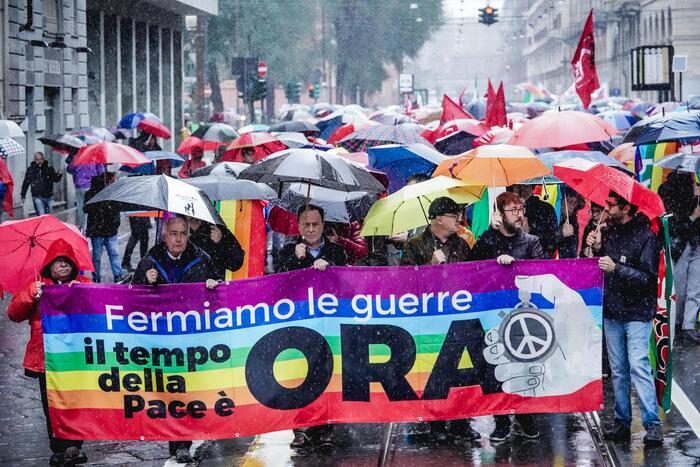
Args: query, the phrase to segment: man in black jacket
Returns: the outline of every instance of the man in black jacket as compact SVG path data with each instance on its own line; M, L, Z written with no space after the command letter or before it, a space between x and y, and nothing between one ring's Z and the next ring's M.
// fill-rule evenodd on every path
M623 442L630 441L632 414L630 395L632 382L634 383L641 412L643 424L647 432L643 440L645 445L656 446L663 444L663 438L650 362L648 357L653 315L657 306L657 284L660 255L660 247L656 237L646 222L635 216L638 208L611 190L606 201L607 209L612 225L603 233L591 232L586 240L595 255L599 256L599 268L605 273L603 303L604 332L615 395L615 421L613 427L605 432L606 439Z
M21 197L23 204L26 197L27 190L31 187L31 192L36 213L38 215L50 214L52 210L53 185L61 180L62 176L62 171L57 172L49 164L46 160L43 153L39 151L35 153L34 160L27 169L21 189Z
M578 258L579 248L579 235L578 212L585 207L585 202L582 197L570 188L563 186L561 191L562 197L560 205L562 214L559 226L555 232L555 245L560 259L574 258Z
M87 218L86 236L90 238L92 247L92 258L94 267L93 280L97 283L101 282L101 260L103 248L106 248L115 283L123 277L123 271L120 265L117 235L120 223L120 212L112 203L106 202L95 203L84 207ZM114 182L116 176L112 171L92 177L90 189L84 194L86 203L106 187Z
M522 228L524 232L528 233L535 236L539 239L546 258L552 258L556 249L555 236L555 231L557 227L557 219L555 210L550 204L542 200L537 195L533 195L534 185L521 185L513 185L513 191L516 195L520 196L524 204L525 216Z
M520 197L514 193L506 192L501 194L495 199L498 211L493 214L490 228L479 238L472 251L472 259L476 260L495 259L500 265L507 266L520 259L541 259L545 257L540 241L536 236L523 232L523 228L525 208ZM495 415L496 427L490 436L490 440L496 442L504 441L510 436L511 422L508 415ZM522 428L523 437L534 439L539 437L539 431L532 414L518 414L514 416Z
M165 220L163 224L163 240L152 248L146 257L140 261L132 279L132 284L150 285L204 282L207 289L214 289L218 284L215 267L207 254L189 241L189 227L187 221L179 216ZM192 441L170 441L169 446L170 455L175 456L177 463L186 463L192 460L189 450Z
M279 254L276 272L283 272L312 267L323 272L328 266L345 266L347 262L347 256L344 249L339 245L330 241L324 234L324 211L321 207L310 204L301 208L298 212L298 224L300 236L283 247ZM333 425L328 424L304 428L294 429L294 439L290 445L291 448L306 451L315 447L325 450L333 447Z
M187 219L190 230L190 242L202 249L210 256L215 267L217 275L216 278L220 280L224 280L226 270L235 271L239 269L242 265L244 260L245 254L241 246L229 229L222 227L210 224L199 219L188 217Z

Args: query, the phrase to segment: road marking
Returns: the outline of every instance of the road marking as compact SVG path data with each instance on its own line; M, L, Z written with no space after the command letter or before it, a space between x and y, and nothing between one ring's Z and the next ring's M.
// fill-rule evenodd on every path
M174 456L172 456L164 463L164 467L181 467L186 464L177 463ZM193 455L198 447L205 442L202 440L195 440L197 441L193 441L190 450L190 454Z
M675 379L672 379L671 399L673 404L677 407L679 411L691 428L697 437L700 438L700 413L687 396Z

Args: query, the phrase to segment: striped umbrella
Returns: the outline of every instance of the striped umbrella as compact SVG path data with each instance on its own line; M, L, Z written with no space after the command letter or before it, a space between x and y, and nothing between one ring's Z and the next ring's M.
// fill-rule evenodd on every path
M424 128L416 124L402 124L400 125L379 125L363 128L349 135L341 140L338 145L346 149L351 152L366 152L368 148L379 145L390 144L398 144L407 145L419 143L432 147L431 143L420 135Z

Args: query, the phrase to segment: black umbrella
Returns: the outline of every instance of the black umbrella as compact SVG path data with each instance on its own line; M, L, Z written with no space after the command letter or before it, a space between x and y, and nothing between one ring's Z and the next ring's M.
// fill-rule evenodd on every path
M103 202L111 202L123 210L141 210L148 208L165 212L171 212L196 218L214 224L226 225L205 193L197 188L177 179L160 175L121 178L101 191L85 205Z
M289 132L312 133L319 133L320 129L314 124L308 122L302 121L289 121L281 122L271 126L269 131L274 132Z
M293 183L298 182L345 191L364 191L372 193L378 193L386 190L366 169L352 164L349 160L339 156L315 149L295 148L277 152L253 164L239 175L239 179L245 179L267 184L282 194L283 183Z
M470 150L473 148L473 141L477 137L464 131L458 131L437 140L434 145L436 150L445 155L456 155L461 154Z
M242 180L224 176L209 175L207 176L187 178L184 182L200 189L211 199L216 201L221 200L251 200L272 199L277 196L277 192L264 183L258 183L248 180Z
M358 191L353 192L341 191L315 186L310 187L305 183L295 183L285 185L285 189L280 198L272 200L271 204L278 206L286 211L296 214L300 208L309 203L319 206L324 209L324 221L347 223L360 220L364 218L373 204L376 200L376 195Z
M56 135L52 135L39 138L39 141L46 145L58 150L67 151L76 150L88 144L74 135L64 135L58 134Z

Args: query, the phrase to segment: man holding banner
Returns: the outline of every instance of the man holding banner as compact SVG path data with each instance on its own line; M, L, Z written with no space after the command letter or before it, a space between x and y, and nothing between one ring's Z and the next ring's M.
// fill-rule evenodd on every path
M636 390L646 434L643 441L646 446L658 446L663 443L663 439L649 354L649 344L652 328L652 320L657 308L657 283L660 249L659 243L647 223L636 217L638 208L611 190L605 203L613 226L603 232L593 230L585 240L599 259L599 267L605 274L603 309L605 336L615 395L615 425L605 433L605 438L619 442L630 442L632 414L630 395L632 381Z
M163 224L163 241L150 250L148 256L142 259L139 263L132 279L133 284L151 285L166 284L205 282L206 289L213 289L218 285L216 269L209 256L201 249L189 241L190 229L188 222L184 218L175 217L166 220ZM171 456L175 456L178 463L186 463L192 461L189 451L192 441L169 441L169 451Z

